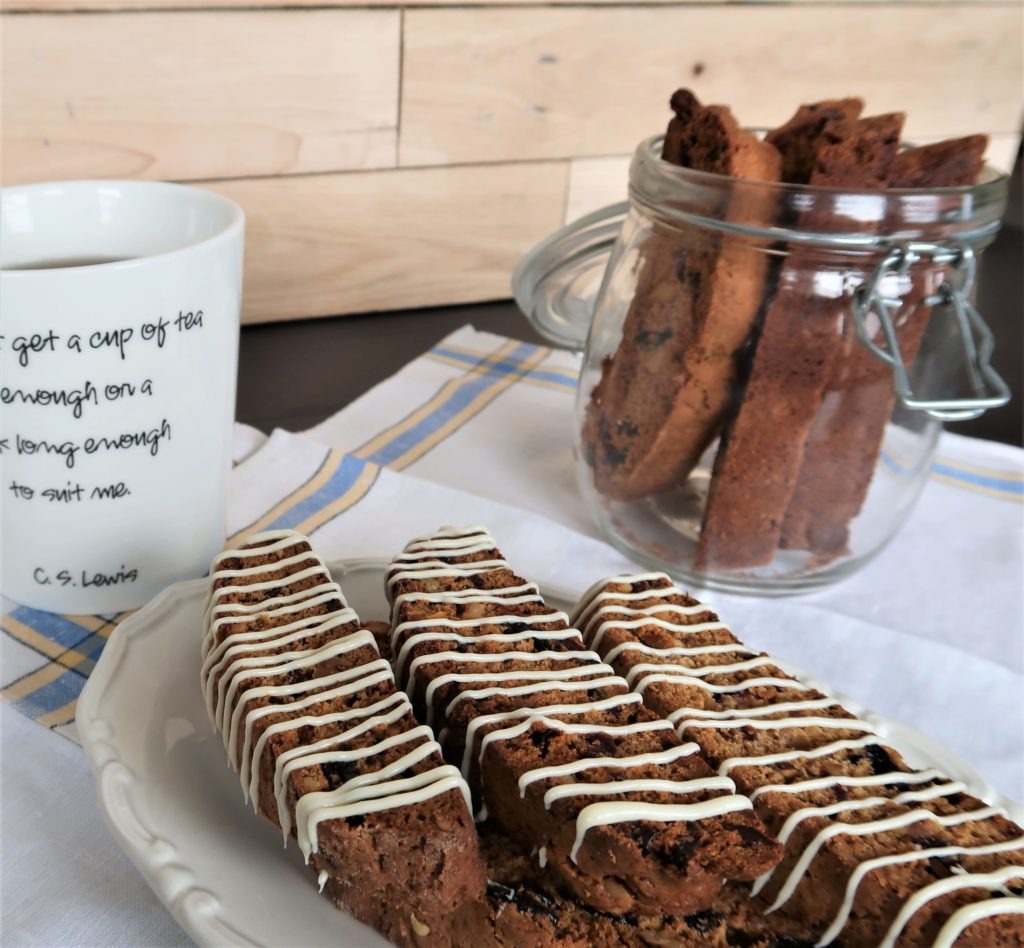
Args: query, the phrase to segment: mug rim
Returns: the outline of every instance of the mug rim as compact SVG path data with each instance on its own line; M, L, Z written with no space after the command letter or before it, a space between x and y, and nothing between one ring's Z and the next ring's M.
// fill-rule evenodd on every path
M5 281L50 277L57 273L67 275L104 269L114 270L139 266L193 252L238 235L244 230L245 212L237 202L210 189L172 182L125 179L69 179L56 181L38 182L0 187L0 214L3 205L11 198L27 192L74 189L83 190L113 187L127 191L162 191L188 195L216 206L227 213L226 223L214 233L194 242L162 252L116 260L71 267L37 267L30 269L6 269L0 264L0 276Z

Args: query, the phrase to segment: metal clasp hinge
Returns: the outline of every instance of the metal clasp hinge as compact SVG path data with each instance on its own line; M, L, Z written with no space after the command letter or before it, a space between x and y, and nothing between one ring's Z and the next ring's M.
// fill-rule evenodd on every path
M976 418L989 409L1004 406L1011 398L1009 387L989 363L995 345L992 332L970 301L976 270L976 259L970 247L925 243L911 243L891 247L868 281L855 291L851 306L859 338L870 351L892 369L897 400L906 408L923 412L941 421L958 421ZM897 337L892 315L902 306L901 300L883 296L882 283L889 274L906 274L911 266L923 259L929 259L932 263L950 265L949 273L936 294L922 301L922 305L932 306L950 304L963 346L967 374L974 392L974 396L959 398L925 399L914 396ZM885 349L872 339L866 323L871 312L877 317L885 342Z

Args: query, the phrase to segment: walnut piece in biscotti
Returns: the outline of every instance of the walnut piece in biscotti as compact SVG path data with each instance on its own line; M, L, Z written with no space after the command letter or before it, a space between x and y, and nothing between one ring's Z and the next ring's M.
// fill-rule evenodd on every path
M584 448L600 493L617 500L634 499L671 488L682 482L716 434L735 386L736 356L749 337L765 292L767 259L760 249L739 238L696 228L675 228L659 223L640 248L641 268L636 291L626 317L618 350L603 363L601 379L592 393L583 432ZM662 158L685 167L743 179L772 182L779 179L780 159L776 149L741 127L726 106L702 106L691 92L680 90L671 98L675 114L666 135ZM746 223L770 223L775 199L770 189L734 194L721 212L725 220Z

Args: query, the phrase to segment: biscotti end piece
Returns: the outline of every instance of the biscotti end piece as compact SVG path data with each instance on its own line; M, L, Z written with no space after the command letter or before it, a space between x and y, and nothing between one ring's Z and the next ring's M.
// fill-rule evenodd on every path
M603 363L600 381L592 393L583 434L584 449L600 493L614 500L632 500L679 486L714 437L730 399L736 373L736 355L748 339L763 297L767 259L760 249L740 238L715 236L695 229L683 233L656 227L642 245L642 269L618 350ZM662 158L690 169L742 179L777 182L781 160L775 148L742 128L725 106L703 106L688 90L678 90L671 100L675 115L667 130ZM771 188L731 188L723 215L730 223L767 226L773 220L775 196Z
M339 908L380 930L394 944L419 948L448 948L452 943L451 922L455 912L465 905L480 901L487 883L478 850L476 829L463 801L452 793L429 800L429 805L410 806L370 815L361 826L357 820L331 820L320 828L320 851L313 861L314 868L327 871L324 894Z
M988 145L988 136L975 135L962 138L942 141L901 151L894 159L890 184L891 188L943 188L967 186L976 183L984 166L983 157Z
M742 128L728 107L720 105L703 106L690 90L679 89L672 96L671 103L675 116L670 122L666 133L662 157L672 163L697 170L751 180L778 181L781 167L781 159L775 147Z
M781 156L781 179L787 183L806 184L810 179L815 164L818 142L826 126L837 121L858 119L865 103L859 98L845 98L802 105L790 120L767 134L764 140L776 148Z

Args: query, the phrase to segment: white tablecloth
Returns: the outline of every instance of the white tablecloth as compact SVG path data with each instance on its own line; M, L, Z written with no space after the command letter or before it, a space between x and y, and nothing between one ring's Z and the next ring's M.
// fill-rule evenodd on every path
M543 582L581 589L598 577L630 567L625 558L600 541L575 487L570 446L577 357L481 333L465 327L318 427L300 435L277 431L270 437L240 425L236 433L229 534L271 526L292 526L312 532L315 543L328 557L391 556L410 537L445 523L486 523L522 572ZM858 575L828 590L797 598L770 601L719 594L708 596L745 642L791 660L872 708L916 726L963 756L1003 793L1024 799L1024 569L1024 451L946 434L920 504L898 538ZM102 826L91 777L71 724L50 732L9 705L0 706L3 787L0 944L19 945L175 945L189 942ZM22 643L7 634L0 654L6 671L31 661Z

